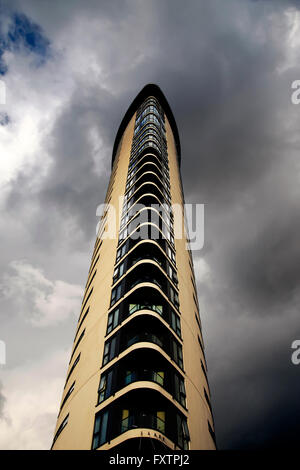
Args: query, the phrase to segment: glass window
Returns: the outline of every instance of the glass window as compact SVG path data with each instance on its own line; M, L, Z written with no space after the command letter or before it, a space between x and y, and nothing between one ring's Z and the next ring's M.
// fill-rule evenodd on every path
M71 394L74 390L75 386L75 380L73 383L66 394L62 402L60 409L61 410Z
M162 305L154 304L135 304L131 303L133 304L129 304L129 315L130 315L139 310L146 309L152 310L162 315L163 311L163 307Z
M164 373L163 371L155 372L157 371L153 372L153 380L157 383L162 386L164 385Z
M66 388L66 385L71 375L74 370L80 359L81 353L79 353L70 369L68 374L67 377L65 385Z
M124 273L125 263L124 261L121 263L115 268L113 276L113 281L116 282Z
M112 384L113 370L101 375L101 377L98 392L98 404L100 403L110 396L112 392Z
M178 351L178 364L182 369L183 367L182 351L182 349L181 347L178 343L177 347Z
M179 299L178 294L175 290L174 293L174 303L178 309L179 303Z
M128 200L130 198L133 193L135 189L134 185L129 191L126 196L127 196Z
M167 271L168 275L172 281L176 284L178 283L178 280L177 275L175 271L168 262L167 265Z
M127 250L126 251L126 247L127 243L125 243L118 249L117 254L116 262L117 260L118 262L120 258L121 259L125 254Z
M104 401L105 397L106 383L107 379L106 375L102 375L101 378L99 387L98 392L98 403L102 403L100 402Z
M175 256L173 252L169 246L167 244L166 246L166 251L169 258L175 263Z
M170 286L170 299L173 304L178 308L179 304L179 300L177 292Z
M67 414L67 415L62 422L57 431L54 437L52 447L53 445L62 431L63 431L64 427L66 426L68 422L69 414Z
M204 348L200 339L200 337L201 336L197 335L199 344L203 354L204 356Z
M188 442L190 439L189 433L187 425L186 419L181 416L182 415L177 414L177 438L178 444L181 448L186 449L188 449Z
M128 226L126 226L120 230L119 235L119 243L126 238L127 238L129 231L129 230Z
M128 214L124 216L123 217L121 221L121 229L126 225L129 220L129 216Z
M181 405L185 407L186 405L186 395L184 383L183 379L176 374L175 374L174 378L175 390L175 398Z
M121 282L119 285L112 290L111 299L111 305L113 305L121 296L121 291L122 287Z
M176 332L177 335L181 337L181 329L180 320L178 316L178 315L173 312L171 312L171 325L172 329Z
M136 372L131 370L127 370L125 376L125 385L127 385L136 380L137 376Z
M107 334L111 332L117 326L119 322L119 317L120 309L118 308L109 314L108 319L107 330Z
M115 357L116 341L116 337L113 337L112 339L105 343L103 358L103 365L107 364L110 361Z
M163 306L161 305L154 305L152 306L154 311L155 311L161 315L162 315L163 311Z
M198 312L195 312L195 317L198 324L200 330L202 329L201 326L201 324L199 314Z
M157 417L156 415L157 421L157 425L156 427L159 432L165 433L165 411L157 411Z
M92 449L96 449L101 445L106 442L107 427L108 419L108 411L104 411L104 412L97 414L95 420L94 431L93 442Z
M180 402L185 408L186 404L186 394L185 390L184 381L181 379L179 383L180 387Z
M173 360L177 363L180 368L183 368L182 349L180 345L174 340L172 340Z
M137 304L132 304L134 303L130 304L129 305L129 315L130 315L139 309L139 305Z
M70 361L70 363L72 359L74 354L78 347L85 333L85 330L87 329L84 329L78 339L75 345L71 355Z
M128 430L129 428L129 410L127 409L123 409L122 412L121 430L121 432L124 432Z

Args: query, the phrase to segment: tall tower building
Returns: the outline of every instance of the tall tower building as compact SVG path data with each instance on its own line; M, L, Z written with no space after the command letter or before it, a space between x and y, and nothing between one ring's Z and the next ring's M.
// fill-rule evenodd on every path
M139 451L154 450L161 453L183 449L215 449L215 438L206 365L192 259L186 235L174 237L174 227L178 218L178 207L182 209L184 202L180 173L180 143L176 123L168 102L158 86L150 84L143 88L128 109L117 132L112 155L112 170L103 212L89 271L54 436L52 449L92 449L120 451Z

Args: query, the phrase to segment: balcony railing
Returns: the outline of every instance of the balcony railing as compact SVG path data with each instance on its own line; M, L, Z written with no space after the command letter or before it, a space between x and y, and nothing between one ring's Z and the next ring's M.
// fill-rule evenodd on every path
M126 341L122 349L126 349L130 347L130 346L139 342L150 342L155 344L162 348L163 348L164 343L161 337L160 337L156 334L145 332L144 333L140 333L133 336Z
M145 370L138 370L128 371L125 376L123 384L123 386L129 385L131 383L138 381L151 381L155 382L163 387L165 379L163 370L159 372L152 370L147 370L143 369Z
M147 302L142 302L144 303L129 303L128 308L128 314L131 315L137 311L144 310L150 310L155 312L162 316L163 316L163 305L156 304Z
M138 415L133 414L129 415L122 419L121 424L121 433L128 431L129 429L138 428L148 428L157 430L158 432L165 433L165 421L154 414L148 414L144 414Z
M128 176L128 180L131 176L131 175L138 171L139 168L146 163L155 163L159 168L163 168L168 172L167 160L163 157L161 155L159 152L153 152L154 149L151 148L151 153L148 153L150 149L147 149L143 152L140 153L140 155L135 156L131 159L128 170L129 170Z

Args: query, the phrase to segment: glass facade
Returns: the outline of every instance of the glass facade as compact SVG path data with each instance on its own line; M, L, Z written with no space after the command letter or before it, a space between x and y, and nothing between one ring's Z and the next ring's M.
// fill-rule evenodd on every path
M101 374L98 395L98 404L102 403L115 393L125 389L122 408L117 413L118 401L108 407L109 412L114 415L118 413L119 426L107 430L106 407L95 417L93 448L97 448L113 436L127 431L133 427L148 427L173 438L179 447L186 450L189 441L185 416L165 400L165 408L137 411L130 406L130 393L126 394L126 387L133 383L142 382L152 382L170 394L181 407L186 407L184 375L178 371L184 369L181 339L180 309L177 283L176 254L174 242L173 223L174 218L171 207L170 182L164 113L155 97L149 97L137 110L119 235L119 245L116 256L111 299L106 331L109 336L104 345L102 368L122 354L122 358ZM151 343L158 347L159 351L149 348L142 354L148 367L142 367L138 355L132 362L132 347L140 343L146 344ZM172 425L179 426L175 439L173 429L168 425L172 406L176 417ZM139 399L143 402L143 389ZM116 328L118 333L111 335Z

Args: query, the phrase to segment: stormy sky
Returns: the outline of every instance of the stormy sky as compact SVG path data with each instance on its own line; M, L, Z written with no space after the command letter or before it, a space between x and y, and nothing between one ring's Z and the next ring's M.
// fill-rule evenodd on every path
M300 337L299 307L300 295L299 191L300 107L291 103L292 82L300 78L300 0L188 0L86 0L10 0L0 2L0 78L6 85L6 104L0 104L0 237L0 282L1 304L0 339L6 343L6 364L0 367L0 449L49 449L51 442L95 236L96 208L104 199L110 171L111 155L115 134L126 109L143 86L150 82L158 84L166 95L177 121L182 144L182 174L186 201L205 204L205 242L203 250L193 252L218 445L219 449L295 448L298 440L300 367L291 363L291 343Z

